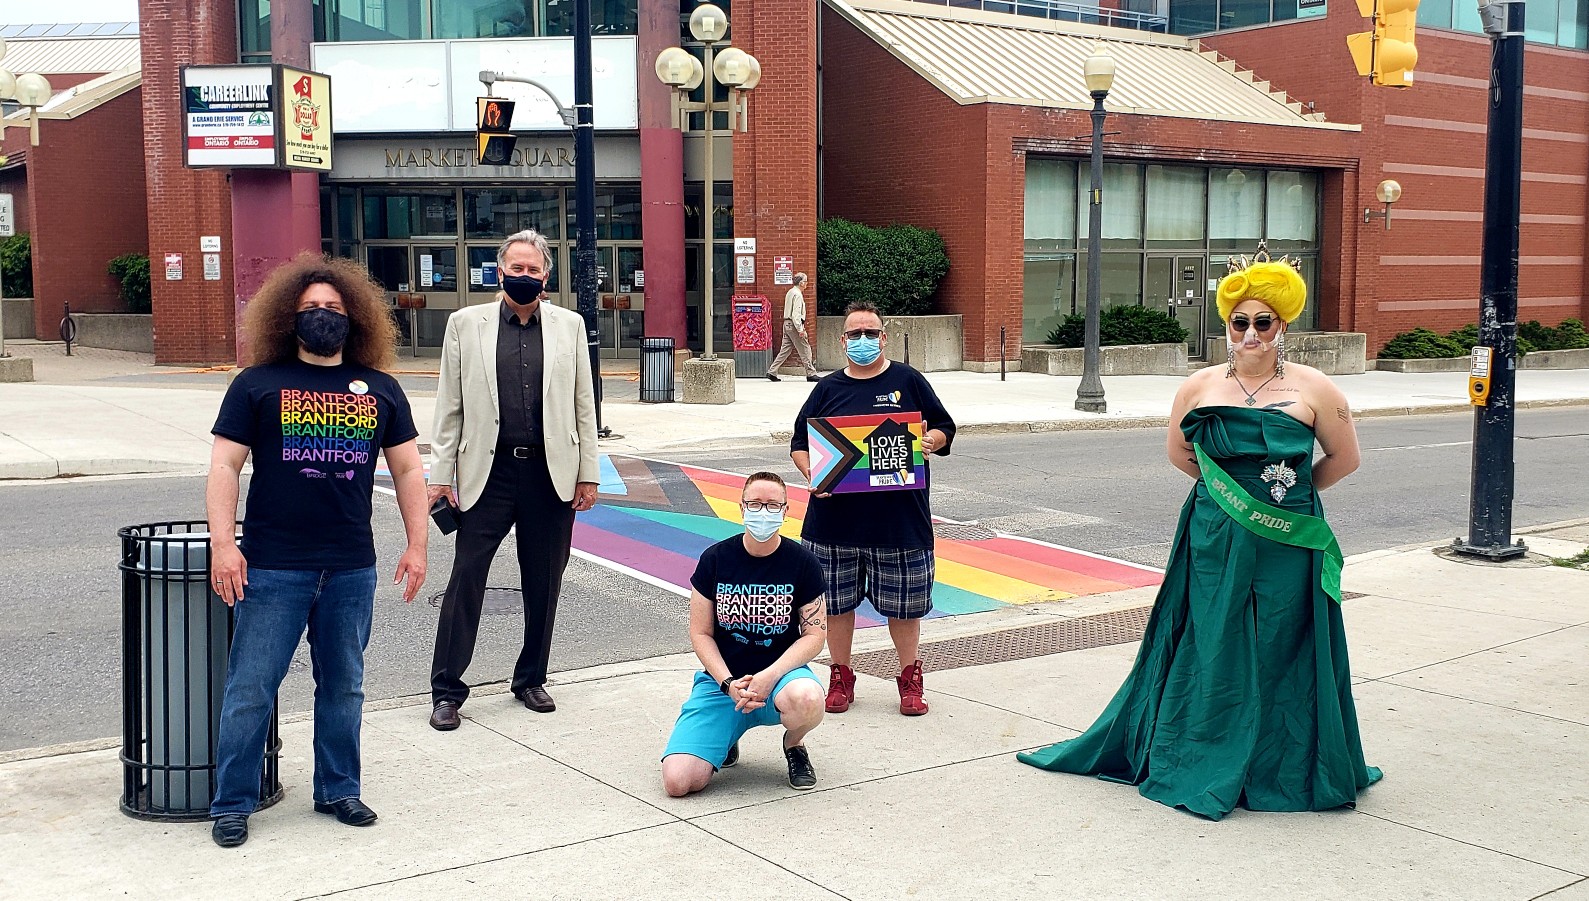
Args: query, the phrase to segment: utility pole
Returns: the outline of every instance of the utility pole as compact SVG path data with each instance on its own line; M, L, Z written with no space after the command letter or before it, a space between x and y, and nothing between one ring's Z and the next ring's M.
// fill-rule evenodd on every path
M1452 544L1457 552L1499 560L1521 555L1527 550L1521 541L1511 542L1511 524L1515 474L1514 445L1516 343L1520 238L1520 203L1525 39L1523 0L1480 0L1480 16L1492 46L1482 240L1479 332L1470 391L1475 407L1469 535L1466 541L1459 539ZM1487 375L1487 393L1474 384Z
M576 0L574 31L574 101L576 120L574 125L576 242L574 268L577 308L584 319L599 435L607 436L612 433L602 422L602 399L603 391L599 353L599 331L597 301L597 265L595 203L595 147L594 143L591 0Z

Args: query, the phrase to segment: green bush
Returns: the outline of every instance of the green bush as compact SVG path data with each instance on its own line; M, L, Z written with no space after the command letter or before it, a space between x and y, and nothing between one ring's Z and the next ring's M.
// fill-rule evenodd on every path
M4 296L18 298L31 297L33 292L31 266L31 253L30 238L28 234L22 233L0 241L0 277L3 281Z
M1397 335L1391 339L1379 353L1381 359L1437 359L1469 356L1473 347L1479 344L1479 331L1477 323L1470 323L1443 336L1429 329L1420 327ZM1536 321L1520 327L1516 345L1518 357L1541 348L1531 334L1537 335L1538 331L1531 331L1528 326L1540 326Z
M1108 307L1100 312L1100 346L1180 343L1186 340L1188 332L1173 316L1156 308L1132 305ZM1085 315L1080 312L1070 315L1046 337L1046 343L1062 347L1083 347L1085 342Z
M820 221L817 232L818 309L821 315L842 315L846 306L855 301L869 301L878 306L884 316L922 315L931 312L933 294L951 266L942 237L933 230L899 224L876 228L837 218Z
M110 275L119 282L121 297L131 313L150 313L152 308L149 265L148 255L132 253L116 257L109 262L108 270Z
M1543 326L1539 321L1533 320L1519 325L1519 346L1526 340L1537 350L1560 350L1589 348L1589 335L1580 319L1567 319L1555 327Z

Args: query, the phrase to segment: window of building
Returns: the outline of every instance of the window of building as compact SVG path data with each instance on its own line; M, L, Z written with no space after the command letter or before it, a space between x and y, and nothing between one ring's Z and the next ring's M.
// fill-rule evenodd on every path
M431 0L432 33L435 38L479 38L532 36L536 34L535 15L538 0Z
M731 183L717 182L714 188L716 206L714 212L714 237L721 239L726 238L731 239L734 235L733 218L734 214L733 187ZM701 184L686 185L684 206L685 218L685 235L687 239L698 240L703 238L704 188Z
M495 187L480 189L469 188L464 191L466 237L474 238L501 238L524 229L534 228L550 240L558 240L561 236L561 191L556 188L520 189Z
M1200 246L1203 242L1207 224L1205 218L1206 207L1204 194L1207 177L1206 170L1181 166L1150 165L1146 167L1146 195L1147 199L1146 236L1148 248Z
M422 10L422 0L321 0L316 6L316 41L362 41L411 40L427 37Z
M1315 248L1318 242L1317 176L1311 172L1272 170L1267 173L1266 226L1265 236L1271 250L1280 252Z
M1143 165L1123 163L1105 163L1102 172L1102 189L1103 195L1101 235L1104 247L1141 247L1142 237ZM1077 234L1084 242L1089 234L1090 203L1077 203ZM1090 195L1090 167L1078 165L1078 196L1084 198Z
M406 238L417 236L456 236L458 229L456 194L450 190L424 190L369 188L363 191L363 236L366 240Z
M592 35L637 35L637 0L591 0ZM539 4L543 27L541 34L553 36L568 36L573 34L575 0L525 0ZM728 12L727 2L717 4Z
M1262 169L1210 169L1209 178L1209 245L1212 249L1238 251L1255 246L1262 234L1265 183Z
M565 36L572 35L574 0L314 0L314 40L318 42ZM238 0L239 49L243 62L270 62L270 0ZM638 33L637 0L592 0L592 33L598 35L634 35Z

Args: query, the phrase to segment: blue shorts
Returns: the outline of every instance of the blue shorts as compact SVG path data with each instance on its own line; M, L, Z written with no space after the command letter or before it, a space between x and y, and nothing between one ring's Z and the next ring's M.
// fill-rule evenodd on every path
M800 666L784 675L775 686L769 702L755 711L742 713L735 709L735 703L706 672L697 672L690 695L683 705L663 755L688 754L706 761L716 769L720 768L730 748L752 727L778 725L782 720L775 703L778 695L792 680L805 678L820 682L809 666Z

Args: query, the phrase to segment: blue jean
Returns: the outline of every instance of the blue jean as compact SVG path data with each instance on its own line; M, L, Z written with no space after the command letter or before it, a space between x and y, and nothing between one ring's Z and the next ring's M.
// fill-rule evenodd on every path
M364 652L370 637L376 574L374 566L355 570L288 570L250 569L243 600L238 603L221 715L217 759L217 786L210 815L251 814L259 804L266 737L275 697L306 627L315 682L313 801L327 803L360 796L360 732L362 721Z

